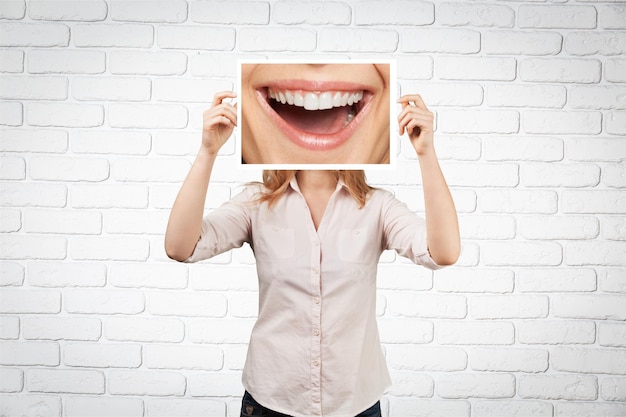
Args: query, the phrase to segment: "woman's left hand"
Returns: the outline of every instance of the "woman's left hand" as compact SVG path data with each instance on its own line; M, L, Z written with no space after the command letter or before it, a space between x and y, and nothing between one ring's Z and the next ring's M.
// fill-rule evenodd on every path
M402 96L398 101L402 106L402 110L398 116L399 130L400 136L406 131L419 157L433 150L434 150L434 117L433 113L429 111L419 94Z

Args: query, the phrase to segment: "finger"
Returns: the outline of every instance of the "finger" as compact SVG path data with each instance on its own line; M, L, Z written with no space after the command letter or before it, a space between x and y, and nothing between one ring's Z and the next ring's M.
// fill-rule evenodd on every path
M411 95L406 95L401 97L398 101L400 103L406 103L408 104L412 102L413 103L418 107L423 109L427 109L427 108L422 98L419 94L413 94Z
M212 104L214 107L218 105L222 104L223 100L227 98L235 98L237 97L236 93L235 93L231 91L223 91L215 94L214 97Z

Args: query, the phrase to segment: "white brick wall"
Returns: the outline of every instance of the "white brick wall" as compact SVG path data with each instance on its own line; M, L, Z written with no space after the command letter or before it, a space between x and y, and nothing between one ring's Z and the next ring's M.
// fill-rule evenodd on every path
M396 59L401 93L420 92L437 116L437 149L460 214L463 254L457 266L433 273L414 267L391 253L384 254L379 270L378 308L381 337L395 384L383 399L383 416L626 416L626 86L626 8L621 2L596 0L476 2L472 0L338 0L332 1L278 0L58 1L0 0L0 416L238 416L241 371L257 305L252 252L247 247L194 266L167 261L162 242L168 211L198 147L201 114L216 90L236 88L236 59L319 57ZM368 173L373 184L391 189L415 211L424 210L416 155L402 138L396 171ZM235 170L235 139L220 152L207 207L212 209L234 194L241 183L258 178L258 172Z

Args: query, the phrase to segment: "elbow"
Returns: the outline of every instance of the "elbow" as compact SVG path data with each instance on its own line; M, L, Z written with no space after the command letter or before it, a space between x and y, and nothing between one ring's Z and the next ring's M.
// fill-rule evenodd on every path
M187 250L182 250L180 246L169 243L166 239L165 244L165 252L168 258L179 262L183 262L191 256L192 252L186 251Z
M451 266L455 264L458 260L461 252L459 244L441 251L431 251L430 247L429 250L431 257L436 264L440 266Z

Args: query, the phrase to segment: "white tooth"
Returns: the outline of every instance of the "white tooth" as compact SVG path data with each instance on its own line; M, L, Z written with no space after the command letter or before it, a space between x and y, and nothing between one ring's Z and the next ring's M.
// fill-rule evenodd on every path
M293 105L294 103L294 93L290 92L291 91L286 91L285 94L287 102L289 105Z
M348 98L348 101L347 103L350 107L354 102L354 94L350 94Z
M336 92L333 97L333 106L336 107L341 107L342 105L342 95L340 92Z
M273 90L269 90L268 93L270 98L275 99L275 92Z
M283 104L287 103L286 102L286 97L284 93L283 92L279 92L279 101Z
M359 91L356 95L356 98L355 102L356 102L360 101L363 97L363 91Z
M348 105L348 101L349 93L344 93L342 96L341 105L344 106Z
M298 92L294 93L294 104L295 106L304 107L304 97L302 93L301 92Z
M324 92L319 95L319 109L322 110L329 109L333 108L333 100L332 93L328 92Z
M307 110L318 110L319 108L319 98L316 94L312 93L306 93L304 97L304 108Z

